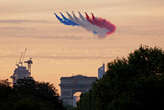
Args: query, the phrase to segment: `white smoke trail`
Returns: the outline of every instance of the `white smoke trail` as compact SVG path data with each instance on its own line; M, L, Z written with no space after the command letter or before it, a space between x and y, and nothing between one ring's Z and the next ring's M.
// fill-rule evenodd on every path
M108 31L106 28L102 28L92 24L79 12L80 19L73 13L75 12L72 12L73 16L71 16L67 11L67 14L69 18L70 19L81 26L82 27L89 31L90 31L96 34L100 37L105 37Z

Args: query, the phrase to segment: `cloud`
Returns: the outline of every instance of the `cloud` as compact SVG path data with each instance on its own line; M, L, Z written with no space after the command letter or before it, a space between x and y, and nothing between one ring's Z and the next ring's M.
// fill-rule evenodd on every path
M38 35L34 37L33 35L33 38L38 39L52 39L65 40L100 40L97 36L96 38L96 34L95 37L91 37L89 36L90 37L86 36L82 35L84 36L80 35L77 34L77 36L75 35L53 35L55 36L50 35L46 36Z
M50 23L50 21L42 20L25 20L21 19L23 20L19 19L17 19L11 20L13 19L10 19L6 20L0 20L0 23L11 23L15 24L22 23Z
M145 22L145 24L140 23L136 24L126 24L120 25L119 29L117 31L122 35L131 35L146 36L154 36L163 35L164 33L162 29L164 28L161 28L160 24L149 24Z
M9 31L14 30L26 30L30 31L35 30L35 28L27 27L18 27L14 26L16 27L0 27L0 30L9 30L7 31L11 30Z
M108 57L110 56L41 56L37 55L39 56L29 56L35 59L37 58L44 59L48 59L63 60L85 60L90 59L88 60L102 59L109 59L114 58L112 56ZM4 56L0 56L0 58L18 58L18 56L14 55L8 55Z
M62 60L66 59L70 60L68 59L74 60L78 60L87 59L91 60L100 59L108 59L113 57L103 56L38 56L39 58L50 59L64 59ZM35 57L34 56L34 58L35 58Z

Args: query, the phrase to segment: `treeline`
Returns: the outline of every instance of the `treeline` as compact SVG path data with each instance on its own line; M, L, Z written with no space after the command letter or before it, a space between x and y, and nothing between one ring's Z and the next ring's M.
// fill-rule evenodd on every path
M96 81L93 85L92 89L88 92L81 95L80 100L77 104L77 110L155 110L164 109L164 51L161 49L156 47L152 48L147 46L140 46L139 49L138 49L133 52L129 54L127 58L118 58L112 62L108 63L108 69L105 76L101 79Z
M9 80L1 80L0 83L0 110L64 110L64 108L61 101L59 100L59 96L57 93L57 91L53 85L49 83L45 82L39 82L35 81L32 79L21 79L23 80L18 80L17 85L16 85L12 87L8 81Z

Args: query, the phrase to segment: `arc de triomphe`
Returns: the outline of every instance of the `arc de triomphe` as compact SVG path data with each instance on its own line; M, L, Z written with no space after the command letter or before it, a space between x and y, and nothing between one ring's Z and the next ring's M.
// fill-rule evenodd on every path
M61 77L61 83L59 84L61 89L61 98L65 106L66 105L72 105L73 107L73 95L77 92L87 92L91 87L93 82L95 82L97 78L95 77L86 77L88 76L76 75L78 76L66 77Z

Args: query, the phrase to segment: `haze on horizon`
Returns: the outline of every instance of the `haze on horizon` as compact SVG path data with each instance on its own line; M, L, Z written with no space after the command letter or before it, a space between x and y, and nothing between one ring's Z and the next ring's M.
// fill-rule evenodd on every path
M57 86L59 84L59 80L61 76L68 76L80 74L84 75L93 76L97 76L97 68L103 63L107 63L118 57L126 56L132 51L137 48L142 44L150 46L156 46L164 49L164 20L163 22L164 16L162 12L164 9L164 1L162 0L154 1L156 0L109 0L111 1L103 0L71 0L67 1L63 0L45 0L47 1L39 0L13 0L15 1L7 0L0 0L0 60L0 79L4 79L8 78L13 72L15 65L16 61L18 61L21 52L24 51L24 48L27 48L27 52L26 57L32 57L34 63L32 66L32 75L36 80L52 82ZM66 12L64 11L85 12L94 12L95 16L99 16L109 20L117 26L116 32L110 36L104 39L99 39L94 35L88 32L81 28L72 27L68 27L63 25L59 23L53 14L55 12Z

